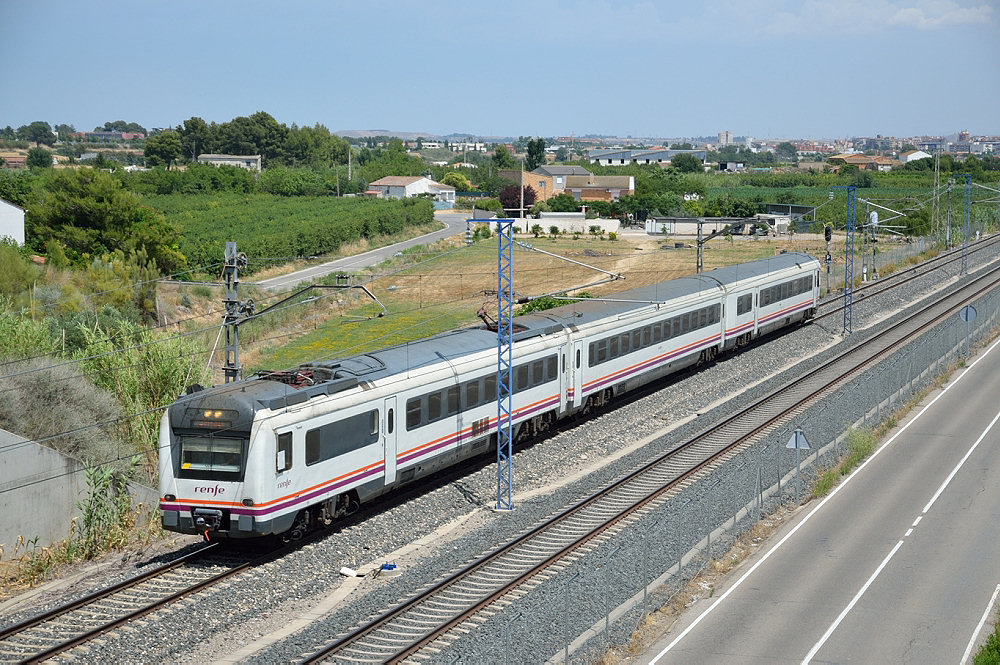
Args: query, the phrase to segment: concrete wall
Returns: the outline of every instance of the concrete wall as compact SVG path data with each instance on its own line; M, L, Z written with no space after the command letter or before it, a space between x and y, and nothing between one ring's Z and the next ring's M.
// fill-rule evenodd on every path
M538 220L527 220L527 228L538 223L542 228L544 233L548 234L550 226L557 226L562 233L572 233L577 232L589 235L590 226L598 226L606 232L613 232L618 233L620 229L620 221L616 219L597 218L593 219L586 219L584 213L541 213Z
M0 544L4 549L6 557L12 555L19 536L27 541L38 537L37 546L46 546L69 537L72 520L82 514L76 504L87 497L86 476L83 463L73 458L4 430L0 430ZM150 510L156 510L158 499L158 490L129 481L128 488L134 504L142 504Z
M82 462L8 432L0 429L0 527L0 541L8 556L12 554L19 535L28 540L38 537L38 546L46 546L69 536L71 520L80 514L75 504L86 496L86 482Z

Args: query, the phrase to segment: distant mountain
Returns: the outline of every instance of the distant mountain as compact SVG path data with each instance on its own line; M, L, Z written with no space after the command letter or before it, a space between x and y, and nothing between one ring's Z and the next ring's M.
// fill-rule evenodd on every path
M414 140L419 137L428 138L437 138L437 135L427 132L410 132L382 129L373 129L369 130L338 130L333 133L339 136L353 138L367 138L379 136L385 136L399 138L403 140Z

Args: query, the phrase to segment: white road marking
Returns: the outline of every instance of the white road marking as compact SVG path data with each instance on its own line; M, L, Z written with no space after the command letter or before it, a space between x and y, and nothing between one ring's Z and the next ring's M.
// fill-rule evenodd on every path
M1000 584L998 584L968 644L961 661L959 665L965 665L968 661L971 655L972 650L980 632L981 631L1000 592Z
M904 541L900 540L883 560L873 573L819 640L809 652L802 661L803 665L808 663L825 643L842 621L856 604L903 544Z
M840 623L853 607L902 544L900 540L886 558L824 634L802 661L803 665L807 664L816 654L829 638ZM960 469L998 421L1000 417L1000 412L998 412L950 473L923 509L921 517L926 514L957 474ZM905 535L909 535L913 528L911 527Z
M915 422L921 418L930 408L954 386L958 384L970 371L1000 344L999 338L973 362L910 420L906 423L853 472L846 477L797 524L769 550L714 602L707 608L650 661L650 665L656 665L665 654L670 651L747 579L766 561L777 551L829 501L883 451L887 448Z

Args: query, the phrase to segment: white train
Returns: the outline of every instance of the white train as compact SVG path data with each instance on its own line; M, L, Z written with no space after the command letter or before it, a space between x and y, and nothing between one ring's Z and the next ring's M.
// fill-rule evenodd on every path
M160 429L160 507L164 529L214 538L243 538L274 534L298 537L316 522L327 523L354 510L365 501L469 457L495 449L497 333L480 327L456 330L411 343L331 362L304 365L292 372L262 373L246 380L205 389L181 397L165 412ZM514 440L542 432L564 417L599 407L621 394L780 328L807 321L815 314L819 292L820 262L805 253L786 254L617 293L613 297L583 301L514 319L512 406Z

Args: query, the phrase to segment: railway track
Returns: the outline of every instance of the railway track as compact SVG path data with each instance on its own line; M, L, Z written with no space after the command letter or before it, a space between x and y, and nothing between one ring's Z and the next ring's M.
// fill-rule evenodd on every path
M554 516L504 546L485 555L422 592L368 622L303 656L301 662L397 662L421 659L420 650L442 650L496 611L491 606L524 594L540 581L541 573L610 536L624 521L636 519L652 508L667 501L750 444L783 425L800 411L895 351L962 307L1000 284L1000 267L975 277L949 294L939 294L929 306L900 320L881 333L863 341L743 409L612 484Z
M105 633L157 610L175 601L208 588L253 566L263 564L284 553L283 548L264 555L243 555L226 550L217 544L211 544L162 566L19 623L0 630L0 662L37 663L76 647Z
M854 290L855 302L882 294L924 276L949 264L961 261L962 247L957 247L906 269L896 271L876 281L864 284ZM830 296L820 304L820 311L814 319L819 322L844 311L843 294L839 296ZM988 251L995 251L1000 241L1000 234L995 234L970 245L969 256Z

